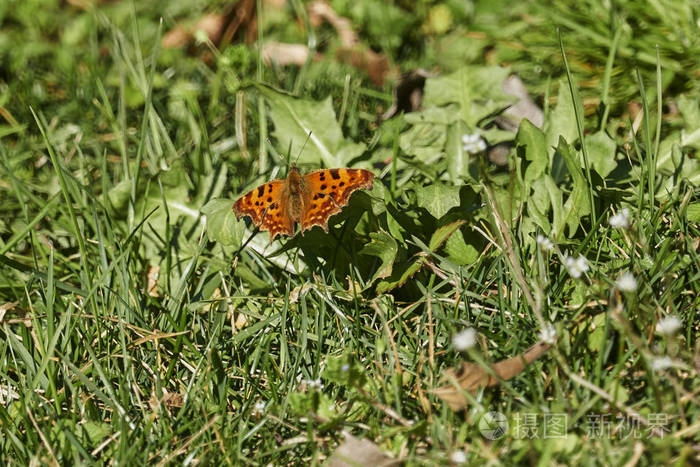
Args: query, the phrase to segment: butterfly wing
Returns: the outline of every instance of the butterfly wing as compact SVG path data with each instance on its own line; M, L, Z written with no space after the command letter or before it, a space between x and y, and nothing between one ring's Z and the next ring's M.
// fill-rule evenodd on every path
M301 222L302 232L316 225L320 225L327 233L328 230L328 221L331 216L337 213L348 204L351 194L360 189L371 189L373 185L374 174L368 170L360 169L338 168L340 169L325 169L303 174L305 199Z
M290 218L286 210L286 203L283 197L285 180L274 180L261 185L243 196L236 201L233 207L234 212L239 220L242 216L248 216L251 220L254 226L259 228L262 231L270 231L270 242L278 235L285 235L290 236L294 234L294 223Z

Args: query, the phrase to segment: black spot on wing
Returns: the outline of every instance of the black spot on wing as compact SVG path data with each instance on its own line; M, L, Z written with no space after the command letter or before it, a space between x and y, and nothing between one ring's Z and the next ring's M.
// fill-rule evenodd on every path
M332 169L329 171L331 176L334 180L336 180L340 179L339 169Z
M264 196L263 195L265 190L265 186L263 185L262 185L258 187L257 193L258 197Z

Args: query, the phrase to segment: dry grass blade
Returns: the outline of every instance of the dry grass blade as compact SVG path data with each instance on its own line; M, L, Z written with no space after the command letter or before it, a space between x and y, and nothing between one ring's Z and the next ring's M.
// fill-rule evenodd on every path
M527 365L531 363L549 350L550 346L543 342L538 342L521 355L498 362L488 369L474 363L464 362L458 371L448 370L442 381L447 384L430 391L439 398L447 402L451 409L456 411L465 408L469 402L464 395L464 391L472 393L480 388L494 386L500 382L511 379L523 371ZM457 386L452 382L456 382Z

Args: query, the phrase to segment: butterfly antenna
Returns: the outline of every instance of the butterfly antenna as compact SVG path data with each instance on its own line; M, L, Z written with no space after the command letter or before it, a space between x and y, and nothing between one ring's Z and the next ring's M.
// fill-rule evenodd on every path
M292 165L296 165L296 163L300 157L302 153L312 134L312 131L309 131L309 132L306 139L295 160Z

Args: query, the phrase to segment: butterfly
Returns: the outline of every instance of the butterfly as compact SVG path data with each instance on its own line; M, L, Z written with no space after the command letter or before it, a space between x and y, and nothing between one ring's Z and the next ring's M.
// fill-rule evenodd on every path
M361 189L372 189L374 174L368 170L346 168L324 169L302 174L293 163L286 179L273 180L259 186L241 197L234 203L233 210L237 218L248 216L254 225L262 231L270 231L270 242L277 236L294 236L296 223L300 223L302 233L318 224L328 233L328 221L331 216L341 211L348 203L352 193Z

